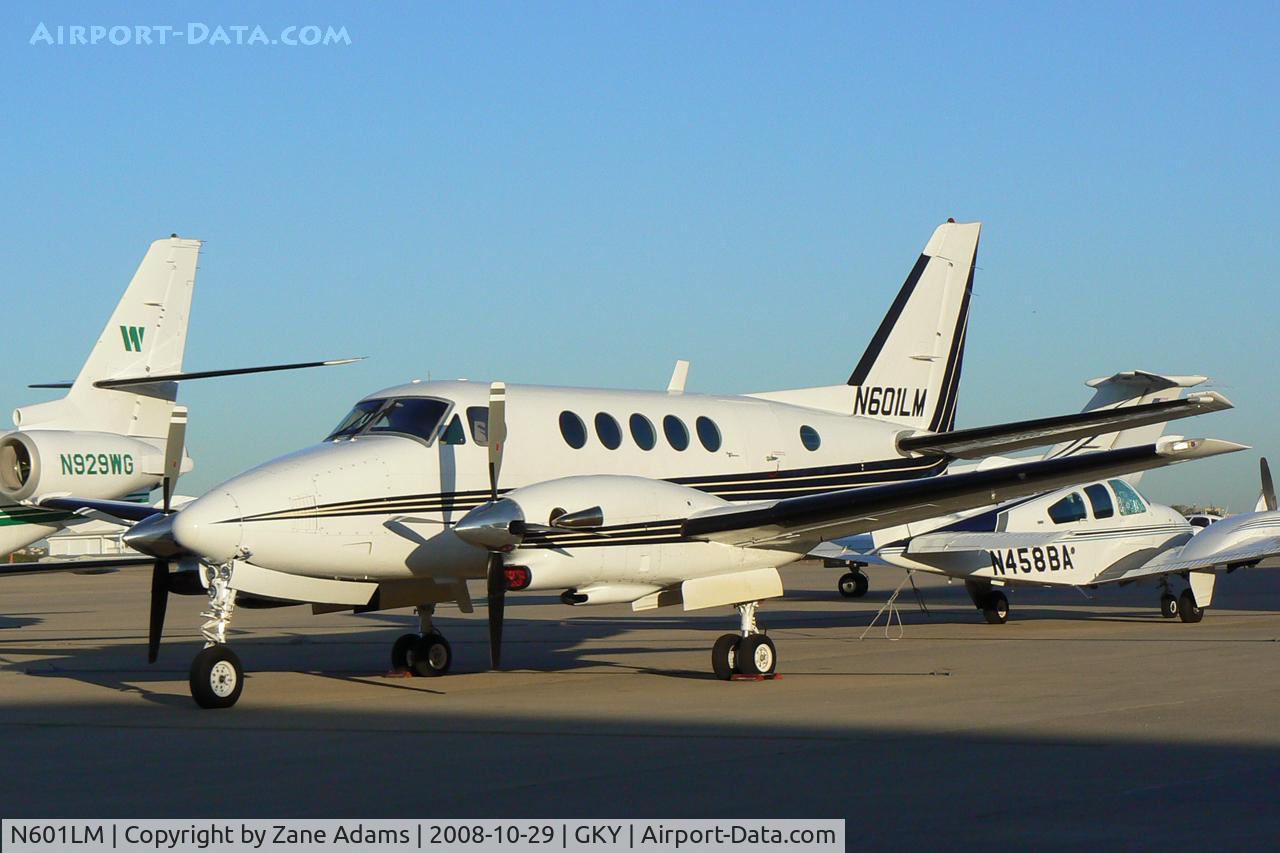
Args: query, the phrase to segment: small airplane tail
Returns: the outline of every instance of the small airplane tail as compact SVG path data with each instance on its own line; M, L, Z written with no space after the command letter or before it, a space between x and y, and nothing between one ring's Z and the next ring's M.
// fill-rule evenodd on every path
M110 432L137 437L164 438L176 398L177 383L161 382L126 388L103 388L94 383L119 377L159 376L181 372L201 240L174 237L153 241L65 398L23 407L14 412L15 425L24 429L39 428Z
M1110 410L1177 399L1183 391L1206 382L1207 376L1191 375L1163 375L1136 370L1090 380L1085 384L1095 390L1094 395L1082 411ZM1064 457L1089 452L1110 450L1153 443L1163 435L1168 422L1160 422L1058 444L1048 449L1041 458L1047 459ZM1135 486L1139 481L1143 472L1137 472L1120 478Z
M751 394L759 398L891 422L912 430L939 432L953 429L981 223L958 223L948 220L933 233L845 384Z

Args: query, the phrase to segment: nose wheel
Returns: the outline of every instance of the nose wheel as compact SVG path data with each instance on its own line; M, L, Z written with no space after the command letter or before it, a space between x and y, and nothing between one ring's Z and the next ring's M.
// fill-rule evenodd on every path
M243 689L244 673L237 655L225 645L215 645L204 649L194 659L189 672L189 684L192 697L201 708L210 709L229 708L236 703Z
M854 570L841 576L837 583L838 590L843 597L850 598L860 598L866 595L869 588L869 579L863 572Z

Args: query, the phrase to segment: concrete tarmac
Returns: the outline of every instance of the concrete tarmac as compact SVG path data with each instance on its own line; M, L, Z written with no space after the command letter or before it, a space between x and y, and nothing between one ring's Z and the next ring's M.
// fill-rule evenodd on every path
M783 569L787 598L763 605L761 619L779 648L781 680L721 683L710 675L710 645L737 621L730 608L694 615L665 610L636 615L624 606L572 608L530 593L508 596L504 672L488 672L484 608L469 616L444 608L437 620L454 649L454 673L440 679L383 678L392 641L417 623L410 612L313 617L307 608L237 611L232 642L250 674L241 701L230 711L200 711L189 698L186 672L198 642L200 598L172 597L160 661L144 663L148 572L10 578L0 588L0 811L10 817L604 817L845 817L851 848L1121 845L1165 850L1234 844L1275 848L1280 829L1280 571L1245 570L1220 578L1215 603L1199 625L1163 620L1154 586L1095 591L1091 600L1072 590L1017 590L1008 625L986 625L960 586L929 578L921 583L929 613L919 612L909 588L902 599L902 638L890 641L879 626L860 636L902 574L873 572L871 594L853 602L835 594L836 571L811 562Z

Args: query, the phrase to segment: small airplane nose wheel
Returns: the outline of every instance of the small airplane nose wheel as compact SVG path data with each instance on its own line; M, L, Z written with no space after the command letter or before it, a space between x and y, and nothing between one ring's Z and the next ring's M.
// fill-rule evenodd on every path
M869 587L869 581L866 575L861 572L848 572L841 576L838 582L838 589L841 595L847 598L859 598L865 596Z
M1160 597L1160 607L1161 615L1168 620L1177 617L1179 608L1178 599L1171 594L1166 592Z
M202 650L193 660L189 676L189 684L192 697L200 707L208 709L228 708L236 703L242 691L244 678L242 667L237 655L225 645L215 645Z

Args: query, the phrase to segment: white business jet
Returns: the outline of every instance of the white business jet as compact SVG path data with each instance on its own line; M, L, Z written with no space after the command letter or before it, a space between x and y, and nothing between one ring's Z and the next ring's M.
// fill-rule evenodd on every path
M109 512L139 522L124 537L131 546L157 558L150 643L158 643L168 571L196 567L209 595L204 649L190 668L192 695L203 708L234 705L243 687L243 668L225 641L238 597L313 603L315 610L417 607L421 630L394 643L392 661L424 675L439 675L451 667L451 647L431 622L435 604L449 600L470 611L467 578L486 578L492 666L499 666L505 593L509 590L558 590L571 605L629 602L634 609L737 607L741 628L715 642L711 659L717 676L773 673L778 655L756 619L759 602L784 594L778 567L800 559L818 542L1086 480L1239 450L1240 446L1210 439L1181 440L935 478L956 457L973 458L1216 410L1230 405L1218 395L967 430L952 429L979 225L948 223L936 229L849 380L839 385L736 396L683 394L678 379L666 393L450 382L411 383L370 394L319 444L261 465L212 489L176 513L154 514L121 504L72 498L43 499L45 507Z
M70 494L91 498L145 497L169 474L191 470L192 459L181 451L164 467L168 434L185 430L186 412L175 407L178 383L185 380L347 363L352 359L183 373L182 366L201 241L174 236L152 242L74 382L44 383L30 387L70 389L63 398L17 408L13 414L14 430L0 434L0 556L35 542L88 517L22 503L37 495ZM65 570L60 563L0 563L0 575L29 574ZM70 567L80 572L129 564L130 557L104 560L76 560ZM133 558L133 562L152 563L148 558Z

